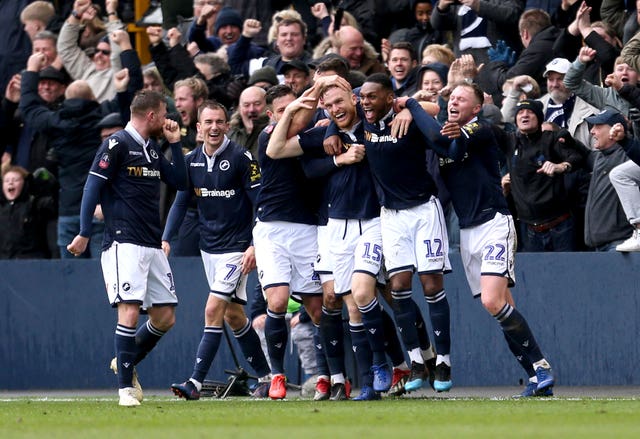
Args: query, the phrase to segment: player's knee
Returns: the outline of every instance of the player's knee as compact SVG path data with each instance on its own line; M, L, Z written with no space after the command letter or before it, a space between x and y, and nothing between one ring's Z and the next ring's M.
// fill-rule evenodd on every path
M243 312L233 309L227 309L224 318L225 322L234 330L238 330L242 328L246 325L247 319Z
M505 303L504 299L501 298L488 296L489 297L481 296L481 301L484 308L492 315L496 314L504 307Z
M343 299L340 297L335 295L335 292L331 291L333 292L326 294L323 295L323 304L325 308L333 310L337 309L341 309L343 305Z

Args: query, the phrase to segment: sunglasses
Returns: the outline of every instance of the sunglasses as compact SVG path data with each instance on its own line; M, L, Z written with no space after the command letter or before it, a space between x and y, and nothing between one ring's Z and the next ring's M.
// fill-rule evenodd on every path
M94 56L99 53L104 54L102 55L108 56L112 53L111 52L110 50L100 49L96 49L94 55Z

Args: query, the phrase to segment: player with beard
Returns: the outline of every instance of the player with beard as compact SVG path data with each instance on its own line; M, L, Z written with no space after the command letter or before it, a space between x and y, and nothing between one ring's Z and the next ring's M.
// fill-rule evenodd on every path
M110 304L118 310L118 321L115 333L115 342L119 389L119 404L125 406L138 406L142 398L142 391L133 385L134 366L150 352L161 338L175 323L175 307L178 301L172 274L167 258L161 248L161 227L158 201L161 181L180 190L187 189L187 178L178 124L166 118L166 104L164 96L157 92L141 91L136 94L131 105L131 119L125 128L106 139L99 148L89 174L82 199L80 232L66 248L74 255L82 254L88 244L95 207L100 200L104 216L105 228L101 264ZM169 143L175 160L172 164L164 158L155 139L162 134ZM136 330L140 308L146 309L150 319Z
M380 399L379 392L388 391L391 385L391 371L385 356L385 341L382 312L376 296L377 279L382 263L379 207L368 163L364 160L363 129L361 121L356 112L356 98L346 82L336 77L318 78L313 88L302 97L288 106L272 134L266 153L273 159L283 159L304 155L308 156L326 157L322 145L327 127L319 127L309 130L298 136L287 138L287 134L295 114L301 110L311 110L321 97L327 112L340 131L344 152L335 156L326 171L328 176L326 188L329 220L327 226L330 256L333 262L334 288L336 296L344 300L349 311L350 325L354 350L362 379L362 392L355 400Z
M529 376L529 382L520 396L527 397L552 395L554 380L550 365L544 357L525 319L517 310L509 288L515 285L514 268L516 234L513 221L502 192L499 164L499 148L490 125L478 119L484 99L482 90L474 84L461 84L454 89L450 96L448 104L448 121L443 127L441 133L453 140L447 155L441 156L440 170L460 222L461 256L467 279L473 295L480 298L483 306L500 324L510 349Z

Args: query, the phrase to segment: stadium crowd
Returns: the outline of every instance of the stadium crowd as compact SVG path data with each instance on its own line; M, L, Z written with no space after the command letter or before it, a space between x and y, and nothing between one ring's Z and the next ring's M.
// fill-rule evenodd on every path
M227 322L261 378L253 394L280 400L287 395L283 357L289 330L300 324L298 340L315 387L314 399L349 399L351 391L345 368L342 313L345 306L362 389L357 399L379 399L382 393L401 395L428 383L438 392L452 388L448 307L443 280L450 251L461 251L471 290L501 326L509 347L530 378L522 396L552 395L553 375L525 320L516 309L508 288L513 285L513 252L518 251L640 251L640 173L636 134L640 126L640 0L555 0L243 1L237 0L151 1L149 10L136 22L130 0L2 1L0 84L5 92L0 106L1 151L3 189L0 199L0 259L98 257L122 237L113 204L119 196L94 189L91 175L110 181L109 167L122 160L111 149L131 141L124 133L138 132L144 151L129 149L129 154L148 157L149 138L165 163L188 168L185 184L180 171L151 194L161 235L146 243L134 233L128 242L164 250L167 256L202 256L210 288L205 327L191 379L171 386L178 396L197 400ZM172 316L158 313L136 332L137 319L118 319L114 372L142 360L173 323ZM248 300L240 280L257 265L260 282L255 294L266 299L258 324L239 307ZM118 376L123 405L134 405L143 399L135 374L129 371ZM411 274L419 275L428 307L431 335L411 294ZM130 29L146 28L147 47L135 47ZM304 304L300 317L290 321L290 294ZM109 297L114 306L144 303L118 297ZM477 235L498 237L489 251ZM158 126L143 117L162 117L175 122ZM378 297L391 305L393 317L380 307ZM312 338L317 356L311 362L309 342ZM239 269L220 275L225 264ZM140 54L149 54L152 61L143 65Z

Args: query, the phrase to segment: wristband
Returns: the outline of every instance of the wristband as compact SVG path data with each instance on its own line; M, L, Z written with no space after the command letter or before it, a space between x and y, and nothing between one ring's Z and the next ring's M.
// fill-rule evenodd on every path
M113 12L109 12L108 11L107 16L115 16L118 14L114 11Z
M76 10L72 10L71 13L71 15L75 18L79 20L81 18L81 14L77 11Z

